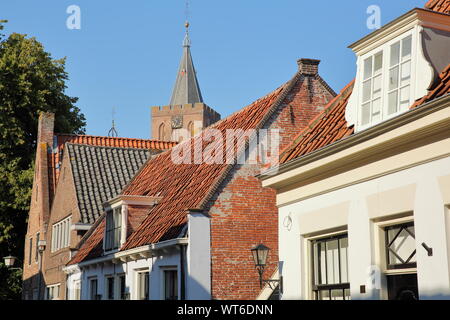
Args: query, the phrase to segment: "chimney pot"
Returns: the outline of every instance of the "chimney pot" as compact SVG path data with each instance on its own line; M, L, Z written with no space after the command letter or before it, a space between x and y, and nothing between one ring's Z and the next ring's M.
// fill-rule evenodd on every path
M314 76L318 74L318 66L320 62L320 60L302 58L297 61L299 68L299 72L304 75L307 75Z

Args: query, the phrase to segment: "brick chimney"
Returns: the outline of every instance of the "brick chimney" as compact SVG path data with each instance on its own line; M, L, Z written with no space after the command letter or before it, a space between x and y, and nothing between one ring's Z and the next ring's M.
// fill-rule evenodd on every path
M38 131L37 140L38 144L42 143L46 143L49 147L53 147L54 127L55 113L45 112L41 112L39 116L38 125Z
M310 76L314 76L318 74L318 66L320 62L320 60L302 58L297 61L299 68L299 72L304 75Z

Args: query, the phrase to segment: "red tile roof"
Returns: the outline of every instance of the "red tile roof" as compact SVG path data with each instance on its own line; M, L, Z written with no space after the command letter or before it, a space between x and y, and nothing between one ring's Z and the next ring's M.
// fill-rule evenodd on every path
M123 148L146 149L159 150L164 151L170 149L177 144L176 142L142 139L115 137L109 137L85 135L55 134L53 150L49 150L48 164L49 172L49 179L50 183L49 187L50 191L50 200L52 201L53 196L59 177L59 168L61 164L65 143L82 144L95 146L118 147Z
M347 128L347 123L345 119L345 108L347 104L353 88L354 81L350 82L335 99L331 101L322 114L312 121L309 126L298 135L290 146L281 152L280 163L284 163L324 147L328 146L353 134L354 132L353 126ZM441 73L434 87L423 97L414 102L411 109L444 95L450 93L450 63Z
M150 211L149 215L129 238L122 248L124 250L177 237L182 230L187 218L187 209L202 208L205 202L223 179L232 165L226 164L208 164L204 162L200 164L175 164L171 159L171 152L165 152L147 163L123 191L127 195L162 196L161 202ZM211 127L221 131L224 137L227 129L240 129L244 130L260 128L271 113L277 103L289 89L287 84L236 113L226 118ZM198 145L203 143L202 150L207 146L214 148L212 144L201 139L193 138L182 143L177 147L181 148L185 145ZM196 136L201 137L204 132ZM225 148L223 156L227 154Z
M322 113L315 118L310 123L293 141L293 143L281 152L280 163L284 163L337 141L353 134L354 130L353 126L347 128L347 123L345 119L345 111L348 101L353 89L354 79L329 103Z
M425 8L435 11L443 13L450 14L450 0L430 0L425 4Z
M201 164L175 164L171 158L171 151L167 151L148 161L124 189L123 195L158 196L163 198L157 205L146 212L146 216L135 232L131 234L120 250L125 250L152 243L156 243L179 236L187 220L187 213L189 209L201 209L226 176L233 165L227 164L206 164L204 160ZM297 76L291 81L239 111L209 127L220 130L224 136L227 129L260 129L276 109L278 105L286 96L297 81ZM95 256L92 252L101 247L103 232L100 228L96 228L81 247L77 254L68 264L74 264L90 259ZM214 142L206 142L195 137L181 143L176 147L191 146L198 146L203 142L203 149L207 145L214 149ZM196 136L201 137L205 131ZM227 155L225 147L223 154ZM237 148L233 144L230 148Z
M80 262L101 256L103 252L103 238L106 222L105 215L102 215L91 228L82 238L78 245L80 248L78 252L75 255L67 264L68 265L80 263Z

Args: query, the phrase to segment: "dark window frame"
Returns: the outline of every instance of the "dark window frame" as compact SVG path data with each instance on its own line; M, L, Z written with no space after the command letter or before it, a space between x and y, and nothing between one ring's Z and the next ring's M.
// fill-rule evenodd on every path
M395 251L393 251L390 247L394 242L403 230L404 230L413 237L415 241L415 231L413 235L408 229L410 226L414 227L414 223L412 220L411 222L396 224L397 225L388 226L384 228L385 238L385 243L386 265L387 270L406 269L417 268L417 262L409 262L416 254L416 248L410 255L405 262ZM404 262L399 264L390 264L390 257L389 252L391 252L400 260ZM389 241L389 237L388 232L390 230L396 229L400 228L397 233L391 241Z
M120 206L115 208L108 211L106 216L105 237L105 251L109 251L118 249L121 243L122 227L122 207ZM116 219L118 215L119 219Z
M31 265L32 261L33 244L33 239L31 236L29 239L29 263L27 264Z
M93 278L89 279L89 288L90 300L99 300L98 297L99 297L98 292L98 279L96 278ZM93 283L95 283L95 286L93 286Z
M115 298L115 277L113 276L107 276L106 279L106 298L109 300L114 300Z
M164 279L163 278L164 282L163 281L164 289L164 300L178 300L179 296L178 295L178 270L176 269L166 269L163 271Z
M38 262L39 256L39 251L38 249L40 237L40 232L37 232L36 235L36 241L35 256L35 262Z
M342 280L341 263L340 240L344 238L348 239L348 233L341 233L343 234L334 235L318 239L311 240L311 259L312 289L314 297L314 300L319 300L321 292L328 292L329 296L329 300L332 300L332 292L335 290L342 290L342 296L345 301L346 294L346 290L350 290L350 282L343 283L333 284L315 284L316 278L316 267L314 263L315 258L315 244L326 243L331 241L338 240L338 254L339 276L339 282L343 281ZM325 264L326 271L325 272L326 277L328 277L328 264L326 260ZM318 264L320 267L320 255L321 254L317 253L318 260ZM320 280L321 274L319 271L318 276ZM327 260L326 254L324 259Z

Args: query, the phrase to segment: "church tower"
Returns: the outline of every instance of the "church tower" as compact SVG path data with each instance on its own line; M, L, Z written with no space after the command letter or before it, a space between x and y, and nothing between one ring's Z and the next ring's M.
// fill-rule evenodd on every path
M192 136L214 123L220 120L220 114L205 104L204 104L192 58L190 48L191 44L189 36L189 23L186 21L186 32L183 44L183 52L172 94L169 105L152 107L151 113L152 119L152 138L162 140L172 140L179 141L183 138L180 133L181 129L185 129Z

